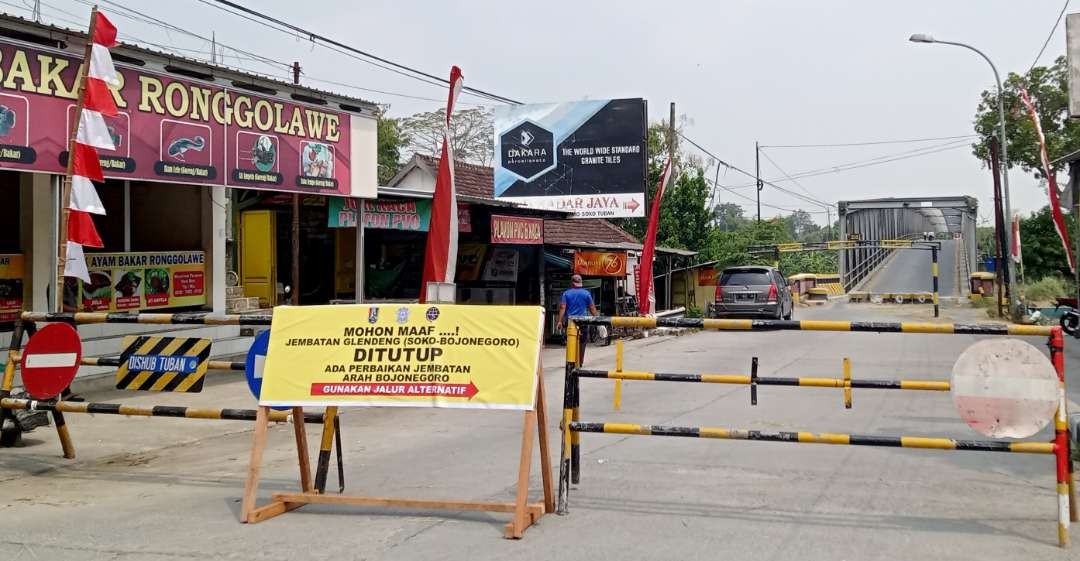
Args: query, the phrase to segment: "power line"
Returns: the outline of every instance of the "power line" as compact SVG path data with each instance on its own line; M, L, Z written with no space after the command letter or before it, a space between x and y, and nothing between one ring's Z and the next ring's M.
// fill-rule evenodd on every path
M212 0L217 4L228 7L272 23L308 37L313 41L319 41L339 48L377 62L411 74L404 74L415 79L420 77L436 81L444 85L448 85L450 80L436 76L406 65L398 63L351 46L273 17L261 12L248 8L230 0ZM461 89L475 95L504 103L519 105L521 102L479 89L466 86Z
M718 162L719 164L752 178L756 176L736 166L732 165L721 159L680 131L676 133L692 145ZM770 182L764 181L763 182L783 192L805 201L820 206L835 206L815 200L778 186ZM704 179L708 182L713 185L751 202L757 202L755 199L738 192L734 188L722 185L707 178ZM794 209L782 207L762 202L762 206L794 213Z
M216 45L239 54L222 55L241 61L257 62L292 72L292 65L234 47L172 24L160 20L149 15L107 0L102 0L121 10L116 14L128 19L150 25L174 30L178 32ZM444 101L439 99L359 86L342 82L315 77L304 73L308 80L324 83L366 92L417 100L437 102ZM188 53L196 59L205 60L205 56L196 56L205 53L205 49L188 48L146 40L122 31L121 36L140 44L152 46L168 51ZM79 27L83 27L84 23L53 15L54 19ZM243 67L238 63L235 68L248 73L264 75L265 72ZM64 14L74 17L79 16L42 2L42 4ZM87 5L94 5L90 0L74 0ZM0 2L16 8L21 7L7 2ZM476 105L466 102L460 102L464 105Z
M953 141L938 145L902 152L889 154L869 159L859 160L842 164L793 173L788 179L775 179L771 181L786 181L843 172L924 156L955 149L970 146L966 141Z
M682 132L676 133L697 148L714 159L721 164L730 169L734 170L756 180L756 175L724 161L691 139L685 136ZM770 181L762 180L762 183L773 187L782 192L804 201L818 206L829 207L836 206L787 189Z
M767 162L768 161L788 179L805 192L812 197L816 196L811 192L804 186L796 180L794 179L782 168L763 150L759 152L766 158Z
M898 144L928 142L946 140L951 140L973 138L977 136L973 134L962 135L911 139L881 140L838 143L808 144L770 145L760 145L760 148L817 148L850 147L893 144Z
M1065 0L1064 4L1055 21L1047 37L1027 72L1030 73L1036 65L1044 53L1048 45L1055 33L1070 3L1070 0Z

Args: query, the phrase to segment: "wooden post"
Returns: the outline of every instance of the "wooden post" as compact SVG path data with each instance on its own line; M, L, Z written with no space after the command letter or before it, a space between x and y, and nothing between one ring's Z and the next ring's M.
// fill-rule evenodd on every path
M57 273L54 296L54 308L56 312L63 312L64 280L66 261L67 235L71 195L74 154L78 128L85 101L85 85L86 77L89 73L89 63L91 55L96 24L97 7L95 5L91 10L89 29L84 52L83 65L84 69L82 79L78 81L77 92L77 98L73 120L70 129L70 136L68 140L68 158L65 177L62 183L62 192L60 198L59 224L57 242L58 248Z
M304 493L314 492L314 487L311 474L305 423L303 421L304 415L302 407L292 407L294 433L296 439L300 477L301 488Z
M241 508L241 521L248 523L253 523L257 521L254 517L255 503L261 467L262 457L266 442L268 427L268 416L269 408L265 406L259 406L257 410L252 447L244 493Z

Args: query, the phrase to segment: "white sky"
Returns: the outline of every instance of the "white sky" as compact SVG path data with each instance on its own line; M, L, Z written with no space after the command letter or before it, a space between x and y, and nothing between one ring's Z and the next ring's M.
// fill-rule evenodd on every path
M429 0L355 1L236 0L245 5L383 57L443 76L454 63L462 68L467 85L528 103L641 96L649 101L651 119L666 119L670 101L689 120L684 133L729 163L753 172L755 139L764 145L848 142L969 135L980 90L993 87L992 71L975 53L956 47L908 43L912 32L972 44L987 53L1002 73L1027 71L1063 5L1062 0L907 0L903 2L829 1L600 2L552 0L523 4L500 1ZM117 3L207 37L213 32L219 42L283 62L301 61L305 84L391 105L391 114L398 116L435 109L444 103L352 89L315 80L319 79L414 96L445 100L445 89L408 79L222 12L198 0L101 0L122 33L207 59L210 47L206 41L121 16ZM992 216L991 177L966 146L926 156L800 180L816 198L831 201L893 196L977 195L982 216ZM904 152L945 142L822 149L770 149L766 152L789 173ZM89 9L84 0L42 0L43 21L69 27L85 20ZM1034 178L1015 169L1011 172L1013 209L1029 213L1047 203ZM283 65L276 68L226 50L226 64L291 79ZM819 210L767 186L761 200L781 207ZM1040 62L1047 63L1065 52L1064 18ZM2 0L1 10L26 17L33 0ZM720 183L740 187L748 182L739 173L721 171ZM762 175L767 179L782 179L782 174L763 158ZM719 200L744 203L749 216L754 204L722 191ZM466 95L462 102L489 103ZM763 217L780 212L763 208ZM753 188L739 190L752 198Z

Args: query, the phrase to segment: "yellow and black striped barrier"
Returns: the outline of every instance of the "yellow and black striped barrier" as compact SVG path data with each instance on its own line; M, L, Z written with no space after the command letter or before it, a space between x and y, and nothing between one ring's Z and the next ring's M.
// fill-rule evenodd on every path
M253 326L271 326L272 315L227 315L202 312L168 313L115 313L93 312L59 313L24 312L20 315L23 321L38 322L59 322L73 324L156 324L179 325L230 325Z
M212 340L204 338L174 337L148 335L125 337L121 354L121 362L116 373L116 390L154 391L188 393L198 393L202 391L204 378L207 371Z
M40 401L26 399L2 398L0 402L0 408L34 410L69 413L103 414L129 416L251 421L255 421L257 411L252 409L235 409L229 408L213 409L173 406L131 406L119 404L46 400ZM287 411L271 411L269 419L275 422L292 422L291 413ZM305 413L303 422L311 424L323 424L323 415L318 413Z
M583 378L599 378L617 380L682 382L699 383L745 385L814 387L825 388L886 389L933 391L946 392L951 390L949 381L923 380L883 380L816 377L768 377L737 374L713 374L669 373L625 370L621 371L576 369L573 375Z
M926 334L1036 336L1049 337L1055 327L1051 326L984 323L877 322L861 321L741 319L665 318L597 316L578 316L571 318L577 325L605 325L621 328L653 329L659 327L700 329L730 331L819 331Z
M926 449L1024 453L1054 455L1058 446L1053 442L975 440L914 436L881 436L835 433L816 433L797 431L766 431L710 427L695 427L616 423L594 423L572 422L569 430L577 432L656 436L664 436L777 442L913 448Z
M567 347L562 428L563 433L557 505L556 513L567 514L570 483L580 483L580 434L585 433L686 437L775 442L914 448L954 451L1004 452L1054 455L1057 484L1059 546L1069 546L1069 525L1078 515L1074 478L1070 455L1071 441L1066 420L1064 349L1061 327L994 324L942 324L897 322L805 321L627 317L572 317L567 329ZM750 385L751 405L756 405L758 385L808 387L842 388L845 408L850 408L853 388L934 391L950 391L950 382L934 380L857 380L852 378L850 360L844 358L841 378L758 376L758 358L753 356L750 374L668 373L624 370L620 352L616 370L583 369L578 349L584 342L578 325L597 325L625 328L679 327L731 331L818 331L1047 337L1052 362L1059 379L1061 400L1055 420L1055 436L1052 442L979 440L916 436L870 435L789 431L768 431L714 427L696 427L594 422L583 422L580 417L580 378Z

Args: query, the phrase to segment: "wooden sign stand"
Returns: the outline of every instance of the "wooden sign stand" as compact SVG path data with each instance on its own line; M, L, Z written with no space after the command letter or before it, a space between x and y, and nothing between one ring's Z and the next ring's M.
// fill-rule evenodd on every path
M269 407L258 406L253 443L241 511L241 522L257 523L309 504L333 504L379 506L416 509L483 511L513 513L513 518L505 527L505 538L520 539L525 530L545 514L554 512L555 508L551 477L551 466L547 438L547 423L541 363L537 365L537 391L534 410L525 412L515 502L440 501L436 500L330 495L320 494L315 488L312 478L304 422L293 422L297 448L301 491L294 493L273 493L271 502L260 507L255 507L262 457L267 440ZM539 438L543 493L543 502L529 503L528 499L534 430ZM292 407L292 419L303 419L303 407ZM333 422L324 421L324 431L333 431ZM328 417L334 413L328 410Z

